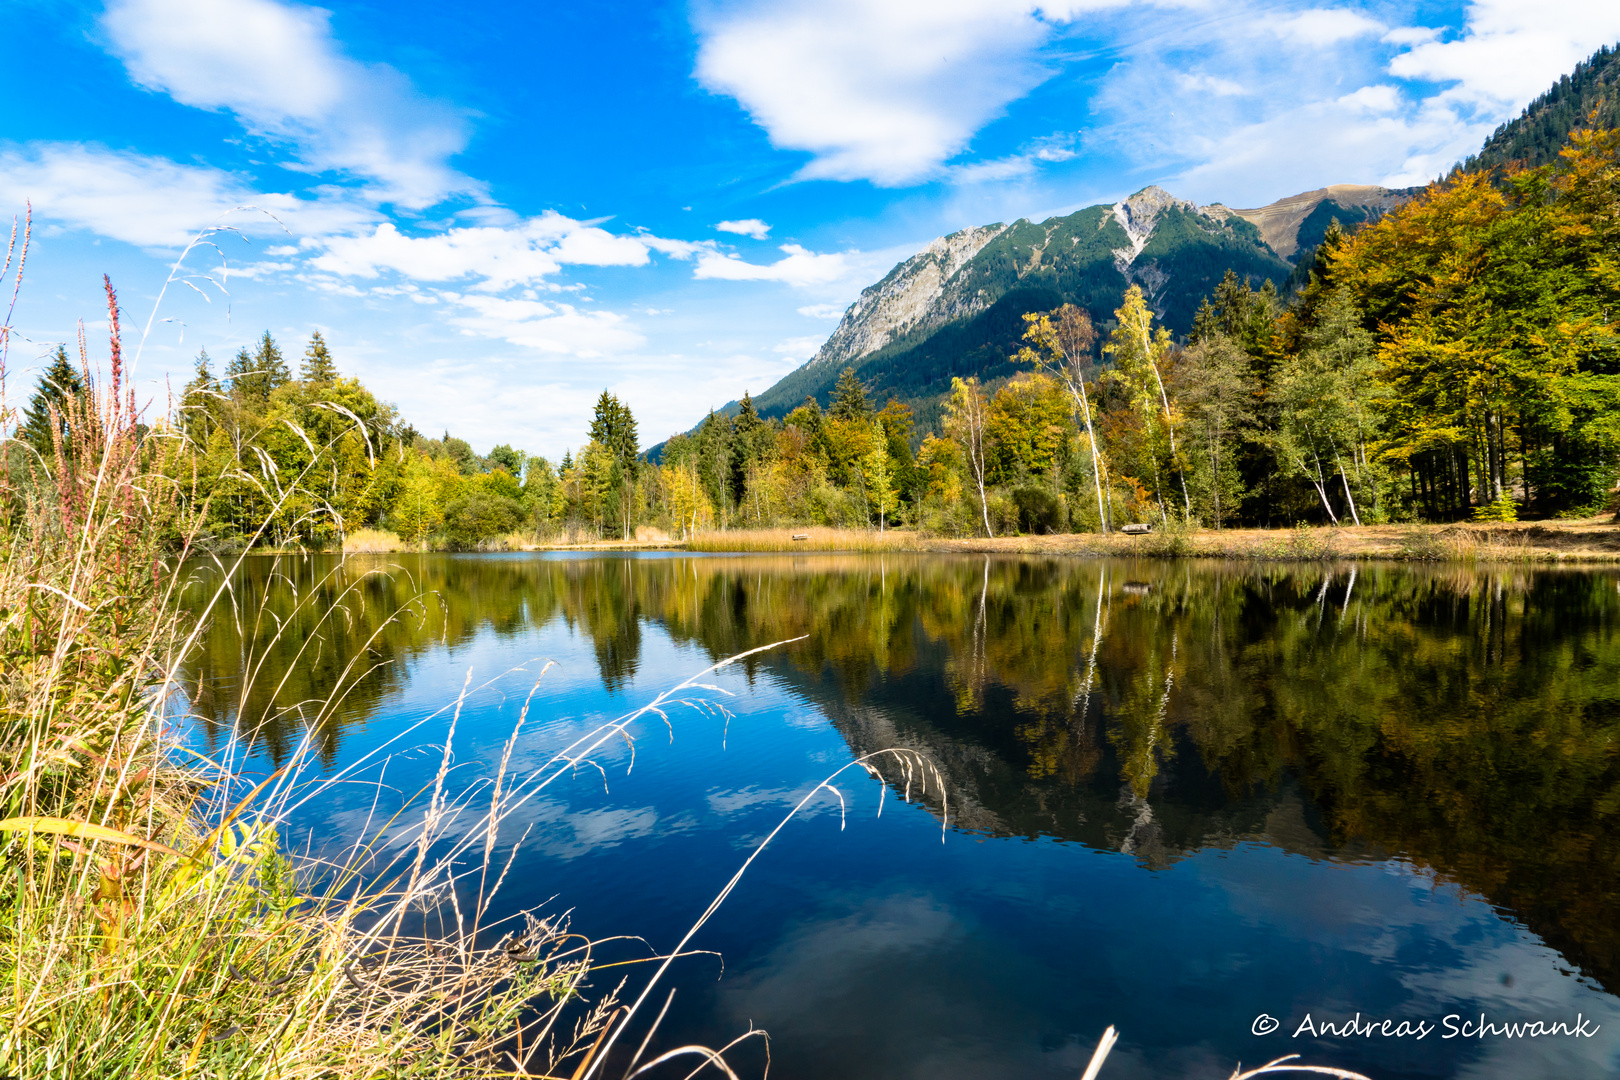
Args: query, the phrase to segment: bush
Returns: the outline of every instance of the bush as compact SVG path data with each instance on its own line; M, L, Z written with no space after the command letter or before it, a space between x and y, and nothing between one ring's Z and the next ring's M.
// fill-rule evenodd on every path
M986 506L992 527L996 536L1003 536L1017 531L1019 520L1018 507L1006 493L998 490L991 490L986 492Z
M845 490L830 486L822 486L815 489L810 496L811 507L816 523L833 527L846 527L863 526L867 523L859 505Z
M1061 516L1062 506L1058 498L1045 488L1034 486L1021 486L1011 491L1011 500L1016 508L1018 529L1022 532L1034 534L1047 534L1060 531L1062 526Z
M470 549L485 541L501 536L516 529L524 519L523 507L516 500L497 495L479 486L471 489L450 503L445 512L444 529L447 540L456 549Z
M1518 520L1517 506L1514 500L1504 491L1497 500L1489 504L1479 506L1474 509L1472 517L1474 521L1485 522L1513 522Z

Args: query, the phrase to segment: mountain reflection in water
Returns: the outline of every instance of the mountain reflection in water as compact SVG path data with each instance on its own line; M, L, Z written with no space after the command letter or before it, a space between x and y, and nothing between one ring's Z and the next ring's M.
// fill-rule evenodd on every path
M1506 568L1112 562L1027 558L807 556L657 558L512 556L252 559L188 666L186 687L211 739L238 730L278 761L311 729L323 759L336 762L423 655L486 634L513 638L559 622L588 639L604 687L633 682L651 628L714 659L803 634L805 642L743 661L749 681L766 675L817 705L855 754L901 745L923 752L946 773L952 827L990 837L1049 837L1131 855L1148 868L1167 868L1195 853L1258 840L1288 852L1343 861L1402 859L1478 895L1527 926L1610 992L1620 987L1620 610L1615 573ZM262 665L244 697L241 672Z

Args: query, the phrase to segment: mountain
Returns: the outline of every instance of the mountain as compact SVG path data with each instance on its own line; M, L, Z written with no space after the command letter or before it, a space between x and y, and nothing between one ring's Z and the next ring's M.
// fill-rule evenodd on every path
M1620 126L1620 45L1613 49L1605 45L1546 92L1534 100L1519 117L1499 127L1476 155L1470 157L1461 167L1469 171L1517 163L1533 167L1555 161L1571 130L1587 123L1589 115L1596 108L1600 124L1611 127Z
M1121 201L1034 223L1025 219L971 228L940 238L864 290L814 357L754 399L763 416L782 416L812 395L825 404L842 368L853 367L877 402L894 395L916 411L919 433L936 428L942 400L953 376L978 375L984 382L1010 376L1020 369L1009 358L1019 349L1024 312L1049 310L1069 301L1086 309L1101 332L1106 332L1126 287L1141 284L1160 320L1179 336L1187 333L1198 305L1229 267L1257 286L1268 279L1285 295L1304 283L1316 247L1334 218L1349 230L1377 218L1422 190L1334 184L1250 210L1198 205L1151 186ZM1597 109L1599 123L1620 127L1620 48L1603 47L1528 106L1520 117L1500 127L1463 167L1472 170L1517 162L1534 166L1555 160L1570 131ZM739 404L734 400L719 411L735 416Z
M825 402L842 369L852 366L878 402L894 396L914 407L922 431L934 426L940 398L956 375L998 380L1019 370L1009 358L1019 349L1024 313L1074 303L1086 309L1099 328L1107 328L1127 286L1140 284L1159 317L1178 335L1189 331L1196 308L1230 267L1257 287L1266 279L1282 289L1295 269L1291 256L1313 250L1333 217L1350 226L1377 216L1406 197L1405 191L1339 184L1251 210L1198 205L1151 186L1113 205L1099 205L1037 223L1026 219L971 228L938 239L862 292L814 358L754 399L763 416L782 416L811 395Z

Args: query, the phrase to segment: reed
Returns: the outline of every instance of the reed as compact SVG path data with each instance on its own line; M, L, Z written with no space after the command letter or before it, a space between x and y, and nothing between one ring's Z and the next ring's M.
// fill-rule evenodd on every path
M345 554L381 554L405 552L417 549L414 545L406 544L394 531L369 528L361 528L345 534L343 538L342 549Z
M240 745L211 760L183 744L178 670L209 614L230 608L230 566L198 613L183 601L200 512L182 495L188 460L184 436L164 419L145 427L128 382L116 297L108 283L108 371L92 373L81 334L81 353L92 390L53 411L54 443L47 454L16 439L17 413L0 400L0 501L5 549L0 560L0 885L1 1073L21 1077L144 1077L443 1076L467 1072L546 1075L589 1054L615 1015L612 989L584 999L595 946L569 932L565 919L527 914L493 925L488 915L515 849L499 842L499 826L515 809L606 741L623 736L628 719L610 724L522 777L507 773L512 743L494 779L459 793L446 787L450 742L435 784L333 859L287 851L282 828L289 814L355 776L322 777L311 765L307 740L287 766L261 778L244 773ZM7 270L18 270L25 251L14 239ZM0 327L0 387L9 333ZM277 511L297 485L294 477L278 495ZM448 705L452 729L465 695ZM469 864L478 869L476 890L465 884ZM355 657L347 683L364 671Z

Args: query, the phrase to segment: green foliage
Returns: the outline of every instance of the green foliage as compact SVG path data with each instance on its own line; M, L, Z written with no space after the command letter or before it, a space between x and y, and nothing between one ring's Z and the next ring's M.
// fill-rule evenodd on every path
M829 413L836 420L862 420L870 415L871 409L865 389L857 377L853 368L845 367L841 373L834 389Z
M463 550L476 548L480 544L516 530L525 518L522 506L517 499L501 494L490 485L477 483L467 485L460 494L445 506L443 531L452 547Z
M1476 507L1472 516L1474 521L1491 522L1512 522L1518 520L1518 510L1517 505L1510 495L1505 491L1493 502Z
M1598 125L1620 128L1620 52L1606 45L1578 64L1570 74L1561 77L1558 83L1530 103L1518 118L1499 126L1477 154L1470 156L1460 168L1470 173L1518 165L1533 168L1557 161L1571 131L1588 123L1594 112Z
M338 374L333 358L320 332L315 330L305 352L301 369L300 378L304 383L318 386L330 384L337 380Z
M24 409L22 423L16 433L44 459L54 460L56 444L68 429L68 401L82 399L85 392L85 383L82 375L69 360L64 346L58 345L52 356L52 362L41 375L36 389Z

